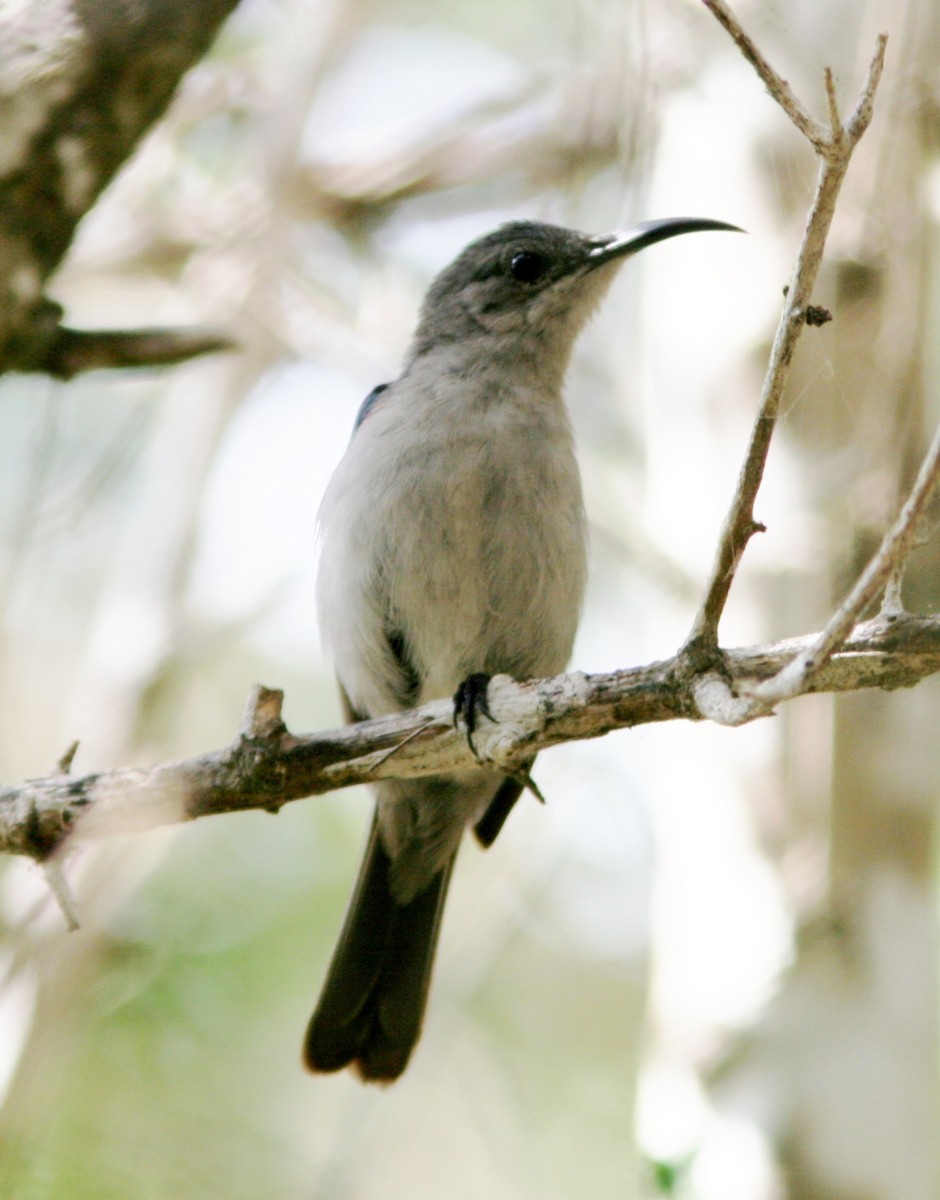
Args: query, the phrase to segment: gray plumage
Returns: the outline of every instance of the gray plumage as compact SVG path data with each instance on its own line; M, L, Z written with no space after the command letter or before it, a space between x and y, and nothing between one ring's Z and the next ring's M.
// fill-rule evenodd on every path
M574 340L626 256L657 240L698 229L734 228L693 218L648 223L624 234L594 237L534 222L511 223L471 244L432 284L400 379L373 392L363 406L352 440L325 493L319 516L322 539L318 592L320 626L333 657L349 719L379 716L452 695L470 675L506 673L521 679L556 674L567 666L578 622L586 573L585 529L579 476L562 386ZM363 867L305 1044L305 1059L312 1070L333 1070L352 1064L364 1079L395 1079L403 1070L419 1034L443 903L457 849L466 826L476 824L484 845L494 838L520 789L495 770L482 767L453 775L378 783L375 816Z

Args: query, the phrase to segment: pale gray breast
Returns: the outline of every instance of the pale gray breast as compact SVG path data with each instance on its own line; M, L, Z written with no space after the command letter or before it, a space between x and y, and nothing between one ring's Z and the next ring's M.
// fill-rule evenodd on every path
M458 426L431 421L415 440L423 454L400 472L397 505L410 508L410 519L390 522L396 540L388 545L390 614L404 635L425 685L421 698L448 695L471 671L505 672L521 677L561 671L568 661L579 615L585 576L584 522L579 477L566 416L559 403L498 403L463 411Z

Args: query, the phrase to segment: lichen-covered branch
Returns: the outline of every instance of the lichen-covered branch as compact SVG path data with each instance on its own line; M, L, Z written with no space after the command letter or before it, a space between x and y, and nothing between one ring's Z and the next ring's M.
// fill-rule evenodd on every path
M452 705L448 701L319 734L298 736L287 731L280 718L281 693L256 687L236 740L228 747L181 761L74 776L61 772L0 789L0 851L47 860L76 841L140 831L210 815L250 809L277 811L288 801L386 777L410 777L475 766L475 759L462 730L454 729ZM735 725L758 714L737 708L736 681L768 679L816 640L814 635L764 646L722 652L720 672L690 673L685 655L639 668L589 675L578 673L519 683L501 675L491 682L488 700L494 721L484 721L473 738L476 753L510 773L528 763L536 752L564 742L601 736L613 731L661 721L710 719ZM911 686L940 669L940 617L896 616L859 625L845 646L808 681L805 690L815 692Z

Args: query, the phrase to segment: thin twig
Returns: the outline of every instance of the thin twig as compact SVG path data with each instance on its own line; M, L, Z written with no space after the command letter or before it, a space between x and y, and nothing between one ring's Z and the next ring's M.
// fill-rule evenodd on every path
M831 67L826 67L824 73L825 88L829 113L830 133L831 141L839 143L844 135L844 129L838 107L838 102L835 90L834 76Z
M857 141L866 130L872 119L874 108L874 99L884 68L888 39L887 34L881 33L876 40L876 51L869 65L869 73L855 109L846 127L850 139Z
M940 481L940 428L938 428L913 487L894 524L885 535L879 548L839 608L807 651L798 655L773 678L746 691L762 702L770 705L804 692L808 684L843 644L858 620L892 578L896 579L907 556L918 538L920 520Z
M433 723L429 720L423 723L417 728L405 736L401 741L394 745L386 752L376 757L371 766L369 771L373 771L404 749L403 748L425 731Z
M791 121L818 150L828 139L826 129L812 118L793 93L788 83L775 71L743 28L723 0L703 0L705 5L729 34L743 55L754 68L772 97L783 109Z
M761 394L760 405L730 508L723 526L716 558L704 599L694 621L685 648L711 650L718 646L718 627L740 558L753 534L764 528L754 517L754 506L761 483L790 363L804 325L835 206L854 148L866 129L873 110L873 97L883 66L887 38L880 36L862 93L848 126L844 128L839 117L831 74L827 74L826 85L832 129L828 132L809 120L785 82L771 69L721 0L703 0L743 51L788 116L813 144L821 161L817 186L776 334Z

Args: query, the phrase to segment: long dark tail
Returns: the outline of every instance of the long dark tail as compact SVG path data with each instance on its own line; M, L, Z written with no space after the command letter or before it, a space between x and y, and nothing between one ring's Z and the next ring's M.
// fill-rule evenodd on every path
M454 858L409 904L401 905L394 900L389 883L390 860L382 846L374 818L365 857L340 937L316 1008L307 1029L303 1055L309 1070L328 1073L351 1065L365 1081L392 1081L404 1071L421 1029L441 917Z

